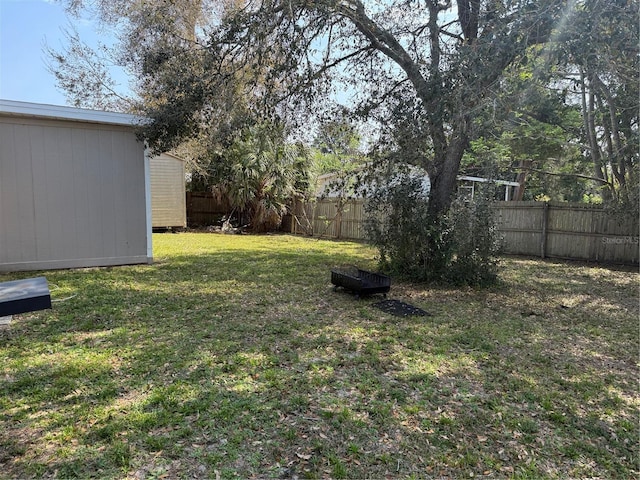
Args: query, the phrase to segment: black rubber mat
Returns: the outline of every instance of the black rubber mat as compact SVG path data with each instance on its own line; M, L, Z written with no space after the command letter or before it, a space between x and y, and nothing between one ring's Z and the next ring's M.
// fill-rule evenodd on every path
M385 312L399 317L414 316L430 316L429 313L419 308L398 300L392 299L388 299L372 304L373 306Z

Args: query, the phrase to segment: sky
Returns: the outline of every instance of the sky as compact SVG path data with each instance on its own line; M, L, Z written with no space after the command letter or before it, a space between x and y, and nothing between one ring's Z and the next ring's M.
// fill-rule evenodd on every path
M91 20L84 19L80 20L68 17L59 1L49 0L0 0L0 99L40 103L52 105L68 105L64 93L57 89L54 75L47 70L44 46L46 44L60 51L64 45L63 29L72 23L77 29L82 39L92 46L100 39Z

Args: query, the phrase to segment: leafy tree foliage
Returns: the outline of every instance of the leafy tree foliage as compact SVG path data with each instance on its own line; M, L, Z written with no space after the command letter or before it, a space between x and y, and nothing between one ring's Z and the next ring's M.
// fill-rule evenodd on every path
M491 156L501 162L502 175L509 174L517 166L517 178L526 188L524 198L532 199L541 196L558 200L603 200L615 210L632 212L630 217L638 218L638 128L640 111L637 76L639 52L638 26L640 17L637 5L628 1L587 0L574 2L572 8L565 11L546 45L531 47L521 62L511 66L501 83L493 104L480 115L480 139L473 142L473 158L467 158L467 168L485 156Z
M317 183L322 175L328 174L332 175L332 180L325 186L332 192L342 197L348 197L354 195L358 180L358 174L366 165L367 157L361 150L361 137L356 128L349 120L345 118L325 121L320 124L313 144L312 163L312 181ZM327 191L319 194L323 195L331 193ZM317 193L314 189L313 196Z
M545 68L546 61L539 48L533 48L524 58L521 64L512 66L505 74L492 105L488 105L476 119L477 139L471 141L471 148L463 160L464 173L478 176L514 180L520 184L513 196L513 200L533 200L544 196L556 200L581 201L584 193L589 190L585 179L578 179L574 174L587 175L588 164L582 157L579 145L581 119L577 106L568 104L566 100L567 94L563 89L553 88L553 71Z
M421 2L391 1L366 5L362 2L323 0L311 2L286 0L244 5L240 8L229 10L212 36L210 53L217 58L228 58L233 53L237 68L267 68L265 80L267 104L282 97L310 103L332 87L331 80L350 79L360 92L357 111L393 125L399 110L410 111L420 128L414 128L405 143L428 143L428 153L411 159L429 171L433 187L428 209L435 216L446 211L450 204L461 159L471 137L470 123L473 109L482 103L487 89L499 79L502 71L531 45L546 39L561 2L520 2L516 5L503 5L499 2L457 1L455 10L434 1ZM270 93L277 84L276 95Z
M322 122L319 126L317 134L313 143L313 147L317 152L316 156L318 169L321 174L355 168L363 161L363 155L360 150L361 142L361 137L356 128L346 119L341 120L331 120Z
M143 77L146 62L152 61L152 52L157 52L158 48L173 49L197 45L197 32L206 26L208 20L215 17L215 2L208 0L153 0L142 2L126 0L59 0L71 15L77 17L85 16L99 23L99 28L118 38L115 45L98 44L96 50L84 43L72 25L66 31L66 47L61 51L46 45L50 69L56 77L60 88L66 93L69 101L77 107L104 108L120 111L135 111L141 96L145 96ZM124 94L111 75L112 69L119 69L130 73L132 94Z
M605 188L605 199L613 199L626 210L632 211L637 222L638 214L638 201L640 149L640 94L638 76L640 69L640 42L638 26L640 19L640 13L636 3L631 1L615 1L589 0L582 4L574 24L575 33L571 31L563 46L568 61L575 65L578 77L575 81L580 93L587 149L593 165L593 175L601 180ZM592 33L589 37L581 37L578 32L588 30Z
M586 0L577 2L576 9L557 39L557 51L554 60L565 67L563 81L572 95L570 99L580 107L582 116L582 129L580 138L584 153L591 165L590 177L597 183L604 201L615 210L630 213L629 217L637 221L639 214L640 139L639 135L640 113L640 94L638 76L640 65L640 40L638 28L640 13L636 2L621 0Z
M201 32L197 27L206 5L200 1L105 2L95 1L106 19L119 5L129 22L122 32L129 61L141 78L142 112L155 120L145 133L157 149L174 147L199 128L216 120L222 113L220 98L251 98L247 104L270 116L282 113L289 107L312 104L336 87L335 81L345 81L358 90L357 111L393 126L396 112L407 111L415 117L417 126L404 144L428 144L428 152L410 159L429 171L432 187L428 209L434 218L447 211L452 199L461 158L471 139L471 120L475 109L484 102L487 92L503 73L530 45L546 41L565 2L557 0L524 0L516 3L495 1L457 0L454 6L436 1L383 1L365 4L359 0L277 0L261 2L232 2L221 4L218 22L207 22ZM72 7L84 4L81 0L72 0Z
M259 232L279 226L287 200L300 189L307 171L308 153L300 145L287 143L284 123L272 109L259 109L257 92L263 88L260 71L249 66L237 69L228 61L211 57L207 47L208 32L227 8L235 8L233 2L214 2L206 0L185 0L133 2L124 0L69 0L66 5L76 14L89 7L107 25L114 28L120 43L113 49L104 48L110 60L129 70L135 80L133 98L117 97L103 60L83 44L77 35L69 35L67 51L61 53L49 50L52 66L60 84L76 105L134 111L152 119L143 134L155 152L172 150L187 160L191 175L190 188L216 192L221 201Z
M423 221L427 228L411 241L435 246L444 238L461 162L474 140L485 135L477 120L485 118L502 91L506 72L517 76L517 67L526 59L537 61L532 77L539 84L567 83L575 88L584 119L583 138L593 166L593 178L608 188L612 197L631 199L629 186L637 182L638 123L637 106L637 55L627 55L638 50L637 11L630 0L458 0L441 2L437 0L271 0L259 2L236 0L213 3L202 0L184 0L136 2L97 0L93 2L103 18L119 26L123 64L137 75L138 111L155 120L143 132L157 150L171 150L190 138L205 139L208 152L234 147L241 151L267 151L250 147L234 133L267 120L273 124L295 121L304 126L304 113L324 111L329 96L350 93L354 115L379 124L380 147L388 160L401 160L426 169L432 182L429 197L416 221ZM520 108L504 114L498 143L523 172L546 166L549 157L558 155L568 134L562 119L551 119L556 109L547 107L553 96L540 94L536 87L518 90ZM71 7L85 6L88 0L69 0ZM453 251L446 262L465 253ZM555 49L534 47L553 44ZM540 75L547 69L554 75Z
M428 200L423 179L415 174L408 165L389 164L382 169L378 163L379 175L371 171L369 182L373 185L365 205L368 215L365 228L369 237L380 252L380 267L396 276L418 281L432 281L474 286L492 284L497 278L497 257L501 246L495 225L491 207L495 193L495 184L487 183L478 188L472 200L461 195L457 196L447 214L438 218L438 223L434 224L428 217Z
M308 188L306 170L308 163L308 152L301 144L295 145L286 142L282 130L271 124L262 124L248 128L224 152L223 156L211 162L209 173L212 177L213 190L230 208L239 213L240 218L246 217L252 230L256 232L270 231L278 228L287 209L288 202Z

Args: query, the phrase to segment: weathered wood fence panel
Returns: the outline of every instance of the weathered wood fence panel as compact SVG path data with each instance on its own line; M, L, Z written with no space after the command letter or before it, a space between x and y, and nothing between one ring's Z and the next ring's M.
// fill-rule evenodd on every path
M583 204L527 202L500 202L495 206L499 230L504 239L505 253L585 260L604 262L638 264L640 243L637 223L621 224L601 207Z
M221 216L228 212L226 206L221 204L211 193L205 192L186 192L187 225L191 227L212 225L219 221Z
M505 253L535 256L630 264L639 264L640 248L638 223L621 224L599 206L581 204L534 202L496 202L495 209L498 229L503 239ZM334 238L363 239L365 235L363 224L364 220L363 203L361 199L346 201L341 209L337 199L325 199L303 205L299 203L294 205L294 220L290 224L292 233Z
M292 208L294 220L291 224L291 233L333 238L352 239L363 239L365 235L364 228L364 203L361 199L351 200L325 199L307 203L295 202Z

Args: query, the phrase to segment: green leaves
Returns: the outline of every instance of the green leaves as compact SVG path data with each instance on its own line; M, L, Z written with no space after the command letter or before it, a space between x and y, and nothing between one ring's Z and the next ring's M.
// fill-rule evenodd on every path
M231 209L245 215L253 231L262 232L278 228L291 198L301 194L306 185L306 173L308 166L308 151L301 146L287 143L281 126L265 122L245 129L214 164L216 168L208 180L214 192L227 201Z

